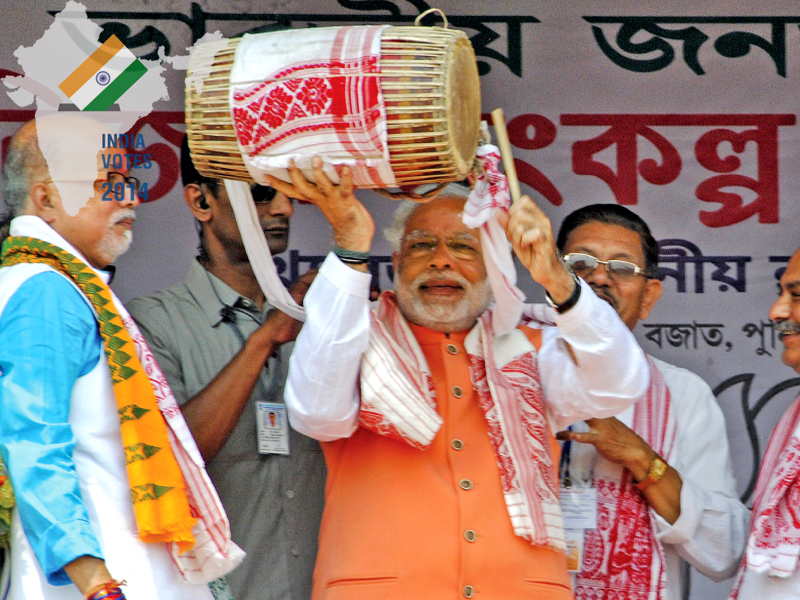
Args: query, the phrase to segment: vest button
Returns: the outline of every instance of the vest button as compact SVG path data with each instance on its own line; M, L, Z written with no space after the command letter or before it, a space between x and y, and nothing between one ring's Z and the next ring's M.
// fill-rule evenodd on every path
M459 481L459 487L464 490L471 490L473 487L473 482L467 479L463 479Z
M473 542L475 541L477 537L476 533L472 530L466 530L464 534L464 538L469 542Z
M458 352L458 348L453 344L447 344L445 348L447 352L451 354L452 355L456 355Z
M454 386L451 391L454 397L459 398L463 397L463 389L459 386Z
M462 450L464 446L464 444L461 440L457 439L452 439L451 444L452 448L456 450Z
M474 587L470 585L465 585L462 591L463 595L467 598L473 598L475 595L475 591Z

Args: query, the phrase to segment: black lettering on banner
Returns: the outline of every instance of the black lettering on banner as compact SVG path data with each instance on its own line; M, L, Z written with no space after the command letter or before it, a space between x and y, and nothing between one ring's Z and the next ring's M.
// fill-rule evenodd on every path
M760 346L755 351L756 355L763 356L763 355L772 356L765 346L768 341L770 346L773 351L776 347L776 335L772 321L762 321L758 324L754 323L747 323L742 327L742 331L750 338L757 334L760 339ZM765 338L767 331L769 331L769 337Z
M659 241L659 261L658 278L663 281L667 277L673 277L676 281L676 292L681 293L686 293L686 264L694 265L694 293L701 294L705 292L704 263L711 263L715 268L711 275L711 280L719 282L719 290L723 292L728 290L729 286L742 293L746 292L746 263L752 262L752 257L746 256L705 256L697 245L687 240L679 239L667 239ZM731 264L735 264L736 270L736 276L732 277L726 273L731 269ZM672 263L676 265L674 269L662 266L662 263Z
M780 281L782 276L791 257L792 256L769 256L768 259L769 263L774 263L782 265L774 271L774 277L776 281L777 285L778 293L780 293Z
M699 28L704 25L736 25L769 26L770 33L766 38L749 31L736 30L717 35L712 45L718 54L727 58L737 58L747 55L752 48L760 48L772 59L777 75L786 78L786 25L800 23L800 17L794 16L621 16L584 16L584 20L591 24L592 32L600 50L619 67L635 72L643 73L654 72L665 68L675 60L676 52L669 40L681 42L682 57L686 65L697 75L704 75L705 71L699 60L699 50L712 36ZM614 40L621 52L607 39L602 25L620 25ZM650 34L651 38L641 41L642 32ZM674 28L681 25L686 27Z
M732 348L732 342L725 342L723 331L725 325L720 323L704 324L694 321L690 323L663 324L642 324L646 332L645 337L660 348L665 340L671 346L677 348L682 347L687 350L691 348L696 350L698 346L698 339L703 341L707 345L711 347L718 347L724 343L725 351L729 352Z
M370 0L363 2L339 0L339 6L358 13L254 13L205 11L197 2L192 2L189 15L178 12L160 11L87 11L88 18L99 21L108 20L102 25L105 38L115 33L130 49L156 43L156 49L141 58L157 58L157 48L164 45L166 55L171 47L167 37L153 22L176 21L189 27L192 45L209 31L210 23L223 22L246 23L248 28L235 34L258 32L304 26L315 27L321 24L367 24L371 22L393 25L411 25L419 14L431 7L423 0L408 0L418 12L404 15L396 0ZM491 71L493 60L502 63L516 76L523 77L522 54L522 25L541 22L536 17L523 15L446 15L452 27L472 30L475 32L470 38L478 60L479 74L484 75ZM505 54L489 46L504 36L496 30L501 27L505 29L506 45ZM121 21L146 21L150 23L132 36L130 27ZM437 17L431 14L423 23L432 24ZM48 11L52 16L60 11Z
M787 390L800 385L800 378L792 378L781 382L773 386L762 395L752 406L749 398L755 373L743 373L731 377L721 382L713 389L713 393L717 399L727 390L740 386L740 401L746 429L751 446L752 456L752 463L750 476L747 486L741 496L741 502L746 503L754 491L761 462L761 456L759 436L755 421L761 411L774 397Z

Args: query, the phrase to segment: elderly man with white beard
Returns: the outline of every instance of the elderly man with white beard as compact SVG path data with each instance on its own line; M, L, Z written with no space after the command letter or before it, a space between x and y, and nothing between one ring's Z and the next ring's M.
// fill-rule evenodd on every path
M368 302L370 276L365 272L375 224L364 206L353 196L347 168L343 169L341 185L332 186L316 165L314 186L292 170L292 186L271 179L267 182L287 194L316 204L332 225L335 245L303 301L308 315L292 356L285 397L293 427L323 442L329 473L313 592L313 599L434 599L462 597L572 599L566 563L554 464L559 451L552 432L584 415L613 414L641 397L650 381L644 354L617 314L566 268L556 251L548 218L525 196L501 220L522 263L546 289L557 312L549 312L556 326L522 326L501 337L493 335L491 299L480 234L462 223L465 199L448 189L438 199L403 210L396 228L395 292L383 292L373 313Z
M0 449L17 497L10 532L10 588L2 595L9 600L149 599L212 600L207 582L231 570L242 558L242 552L230 542L227 520L178 407L137 327L109 287L109 265L129 248L140 183L122 166L117 172L102 165L125 150L110 148L96 151L106 127L84 116L56 115L25 124L10 141L3 173L6 204L14 216L0 256ZM76 144L91 138L98 144L87 143L88 171L80 172L74 162ZM123 191L109 200L103 197L107 188ZM42 138L45 127L57 135Z

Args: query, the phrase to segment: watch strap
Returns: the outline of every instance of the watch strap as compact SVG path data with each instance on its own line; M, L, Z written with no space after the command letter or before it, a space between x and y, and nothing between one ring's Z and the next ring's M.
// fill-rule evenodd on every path
M643 491L658 481L663 477L667 470L668 465L657 453L651 460L648 471L644 478L638 482L633 482L634 486L641 491Z
M561 304L556 304L551 297L548 292L545 292L546 303L558 313L563 314L575 306L579 300L581 293L581 282L577 275L570 269L569 271L575 283L575 287L569 298Z

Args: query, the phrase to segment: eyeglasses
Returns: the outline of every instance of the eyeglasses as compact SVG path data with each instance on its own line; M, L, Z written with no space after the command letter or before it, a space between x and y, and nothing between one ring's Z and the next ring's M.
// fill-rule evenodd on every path
M624 281L640 275L647 277L645 270L638 266L633 262L622 260L611 260L605 261L588 254L580 253L571 253L564 256L563 259L576 275L585 278L595 271L598 265L604 265L609 277L617 281Z
M402 251L408 256L414 258L424 258L434 253L442 240L452 256L461 259L474 259L480 252L480 245L479 240L470 234L458 234L444 240L432 235L418 231L415 231L402 239Z
M110 200L115 199L119 201L124 199L126 186L131 190L132 194L138 196L141 188L141 183L138 178L131 176L127 176L120 172L109 171L104 178L98 178L93 183L95 191L103 193L102 200ZM53 178L48 178L41 183L47 184L54 183Z
M113 193L115 200L124 200L125 192L126 187L130 189L133 195L138 195L141 187L141 183L139 179L119 172L108 171L105 179L99 178L93 183L97 191L103 191L103 200L110 200L110 194Z

